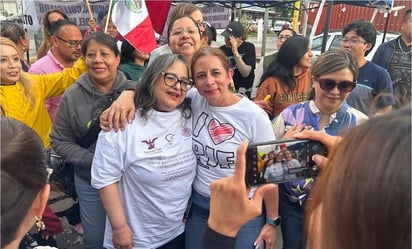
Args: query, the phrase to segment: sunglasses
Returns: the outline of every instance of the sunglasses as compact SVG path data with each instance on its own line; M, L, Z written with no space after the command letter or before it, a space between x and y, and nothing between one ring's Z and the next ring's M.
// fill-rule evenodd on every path
M336 86L341 93L346 93L350 92L355 88L356 84L356 82L350 81L341 81L338 83L337 81L330 79L321 79L318 77L314 77L314 78L319 84L321 89L325 91L332 91Z

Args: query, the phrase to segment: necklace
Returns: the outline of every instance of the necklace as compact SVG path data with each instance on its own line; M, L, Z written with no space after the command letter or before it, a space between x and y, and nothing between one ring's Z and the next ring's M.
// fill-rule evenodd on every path
M403 54L407 54L412 52L412 50L408 51L404 51L401 45L401 41L400 43L401 38L398 39L398 44L400 49Z

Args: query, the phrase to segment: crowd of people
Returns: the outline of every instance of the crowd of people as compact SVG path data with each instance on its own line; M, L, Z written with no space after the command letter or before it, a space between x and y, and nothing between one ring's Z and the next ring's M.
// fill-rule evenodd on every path
M278 52L262 59L256 68L255 46L247 40L247 32L240 22L231 21L222 34L225 38L225 45L213 48L210 42L217 38L214 27L205 22L200 8L190 3L179 3L168 16L167 43L148 53L140 51L120 35L107 10L102 10L97 21L91 20L89 29L83 33L61 10L49 10L42 18L43 40L33 64L25 60L24 53L30 48L27 32L16 23L1 23L0 53L1 61L1 189L2 248L34 248L39 245L58 246L55 237L63 232L60 217L66 217L73 230L82 236L84 247L121 249L142 248L181 249L222 248L253 249L263 241L266 249L274 249L277 228L281 229L283 249L366 248L405 248L411 245L411 226L410 221L412 14L410 9L405 11L399 37L380 46L372 61L364 59L374 46L377 32L372 23L358 19L342 27L341 49L323 52L313 64L309 40L286 26L278 34ZM248 144L295 139L311 139L320 141L329 148L330 159L317 155L312 158L322 170L319 177L291 181L284 176L288 169L303 166L296 150L282 144L275 150L258 154L258 174L267 181L282 181L251 189L245 183L245 152ZM64 212L56 212L49 201L50 191L65 192L48 180L51 173L48 157L51 150L73 169L74 205ZM336 214L338 208L343 210L342 216ZM382 207L383 217L375 207Z

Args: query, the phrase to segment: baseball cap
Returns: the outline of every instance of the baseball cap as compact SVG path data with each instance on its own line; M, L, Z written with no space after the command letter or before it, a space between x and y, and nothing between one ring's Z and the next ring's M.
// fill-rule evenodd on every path
M237 21L231 21L226 28L222 33L223 36L226 37L231 36L238 37L242 37L244 32L243 27L241 23Z

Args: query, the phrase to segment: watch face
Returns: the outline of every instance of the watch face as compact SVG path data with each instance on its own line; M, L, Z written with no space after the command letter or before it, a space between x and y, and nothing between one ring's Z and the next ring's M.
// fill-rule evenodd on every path
M274 223L277 227L278 226L281 224L281 217L278 217L274 219Z
M267 218L267 223L271 225L278 226L281 224L281 217L279 216L273 219L269 218Z

